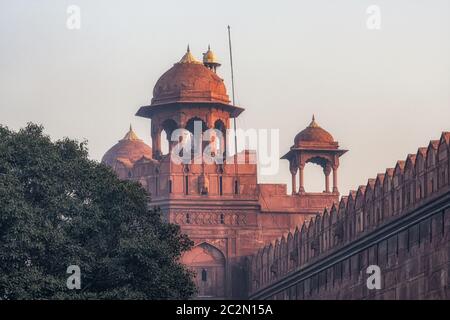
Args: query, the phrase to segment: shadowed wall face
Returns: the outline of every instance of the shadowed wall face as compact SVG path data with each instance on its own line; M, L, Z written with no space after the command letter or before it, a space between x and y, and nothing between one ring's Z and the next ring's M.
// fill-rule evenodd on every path
M367 186L361 186L334 206L289 235L275 241L275 245L266 246L248 260L248 278L251 297L255 299L449 299L450 265L450 133L444 132L439 140L430 141L428 148L419 148L416 154L410 154L405 161L398 161L396 167L387 169L385 174L379 174L376 179L369 179ZM369 266L378 266L381 286L373 290L367 283Z

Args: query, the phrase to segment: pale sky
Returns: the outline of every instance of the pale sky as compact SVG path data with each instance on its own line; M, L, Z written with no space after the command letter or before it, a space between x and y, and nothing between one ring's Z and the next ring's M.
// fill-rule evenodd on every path
M280 128L280 157L292 146L294 136L308 125L313 112L319 124L333 135L348 152L342 157L339 176L341 193L346 194L376 175L434 139L438 139L442 131L450 131L450 0L382 0L234 1L191 1L35 0L0 0L0 123L16 130L30 121L42 124L53 139L65 137L89 140L90 157L100 160L103 154L125 134L130 123L140 137L150 144L150 120L133 116L140 105L150 104L153 87L159 76L181 58L189 42L193 54L199 59L209 43L223 64L218 72L225 80L231 97L226 25L231 24L232 28L237 105L247 109L237 120L240 128ZM309 165L305 174L306 191L323 190L323 180L317 166ZM69 30L66 26L68 5L78 5L81 10L81 30ZM279 174L272 176L262 176L259 181L291 184L287 161L281 160ZM366 25L369 5L378 5L381 11L381 30L369 30Z

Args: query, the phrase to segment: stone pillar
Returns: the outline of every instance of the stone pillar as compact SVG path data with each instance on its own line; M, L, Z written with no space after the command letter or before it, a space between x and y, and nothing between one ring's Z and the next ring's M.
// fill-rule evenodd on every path
M152 136L152 148L153 156L155 159L159 159L161 155L161 130L157 127L153 127L152 125L152 132L151 130Z
M226 133L225 133L222 131L221 130L222 135L219 142L220 142L219 148L220 146L220 151L223 157L223 159L225 159L227 150L226 149Z
M222 160L225 151L225 147L223 134L222 131L216 128L210 128L212 129L209 133L209 144L211 149L214 153L216 158L217 157L222 157Z
M291 172L292 178L292 195L295 195L296 193L296 174Z
M210 141L210 145L212 150L213 151L215 156L216 156L221 153L221 142L219 138L216 133L217 132L214 132L211 137Z
M173 147L175 143L172 141L171 140L171 136L172 132L168 133L166 131L167 135L167 139L169 148L169 154L171 154Z
M338 170L337 166L334 166L333 169L333 193L337 193L339 192L338 189L338 183L337 168Z
M298 168L296 167L292 167L291 165L290 170L292 178L292 195L295 195L297 192L296 180L296 176Z
M194 161L195 164L201 164L203 161L203 152L205 147L208 143L207 141L203 141L203 122L195 119L194 123L194 127L193 131L192 136L193 145L192 154Z
M299 193L303 193L305 192L304 185L303 173L304 165L299 165Z
M329 177L331 172L331 168L328 164L324 169L325 179L325 191L326 193L330 193Z

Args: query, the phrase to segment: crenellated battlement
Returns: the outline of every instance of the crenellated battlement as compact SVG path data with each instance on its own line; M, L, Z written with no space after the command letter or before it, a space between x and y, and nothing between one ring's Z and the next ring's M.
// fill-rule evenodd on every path
M431 141L426 148L419 148L416 154L409 154L405 160L398 161L394 168L389 168L383 173L378 174L375 178L369 179L366 185L359 186L356 191L350 191L348 196L344 196L328 210L317 216L291 232L260 249L256 254L247 260L249 289L251 295L278 282L290 274L300 270L305 269L332 254L373 233L384 226L412 213L450 191L450 132L443 132L440 139Z

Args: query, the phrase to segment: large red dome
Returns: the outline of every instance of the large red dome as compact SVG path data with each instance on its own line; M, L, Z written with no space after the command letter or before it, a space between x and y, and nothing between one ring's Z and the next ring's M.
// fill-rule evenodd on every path
M135 162L143 157L150 159L152 158L152 151L151 147L146 144L140 139L135 134L130 126L130 131L125 135L126 136L106 152L102 159L102 163L110 166L114 168L118 161L127 167L131 167Z
M154 86L153 93L152 105L156 105L163 104L181 102L209 102L230 103L223 80L214 72L209 69L201 63L195 60L189 50L181 60L161 76Z

